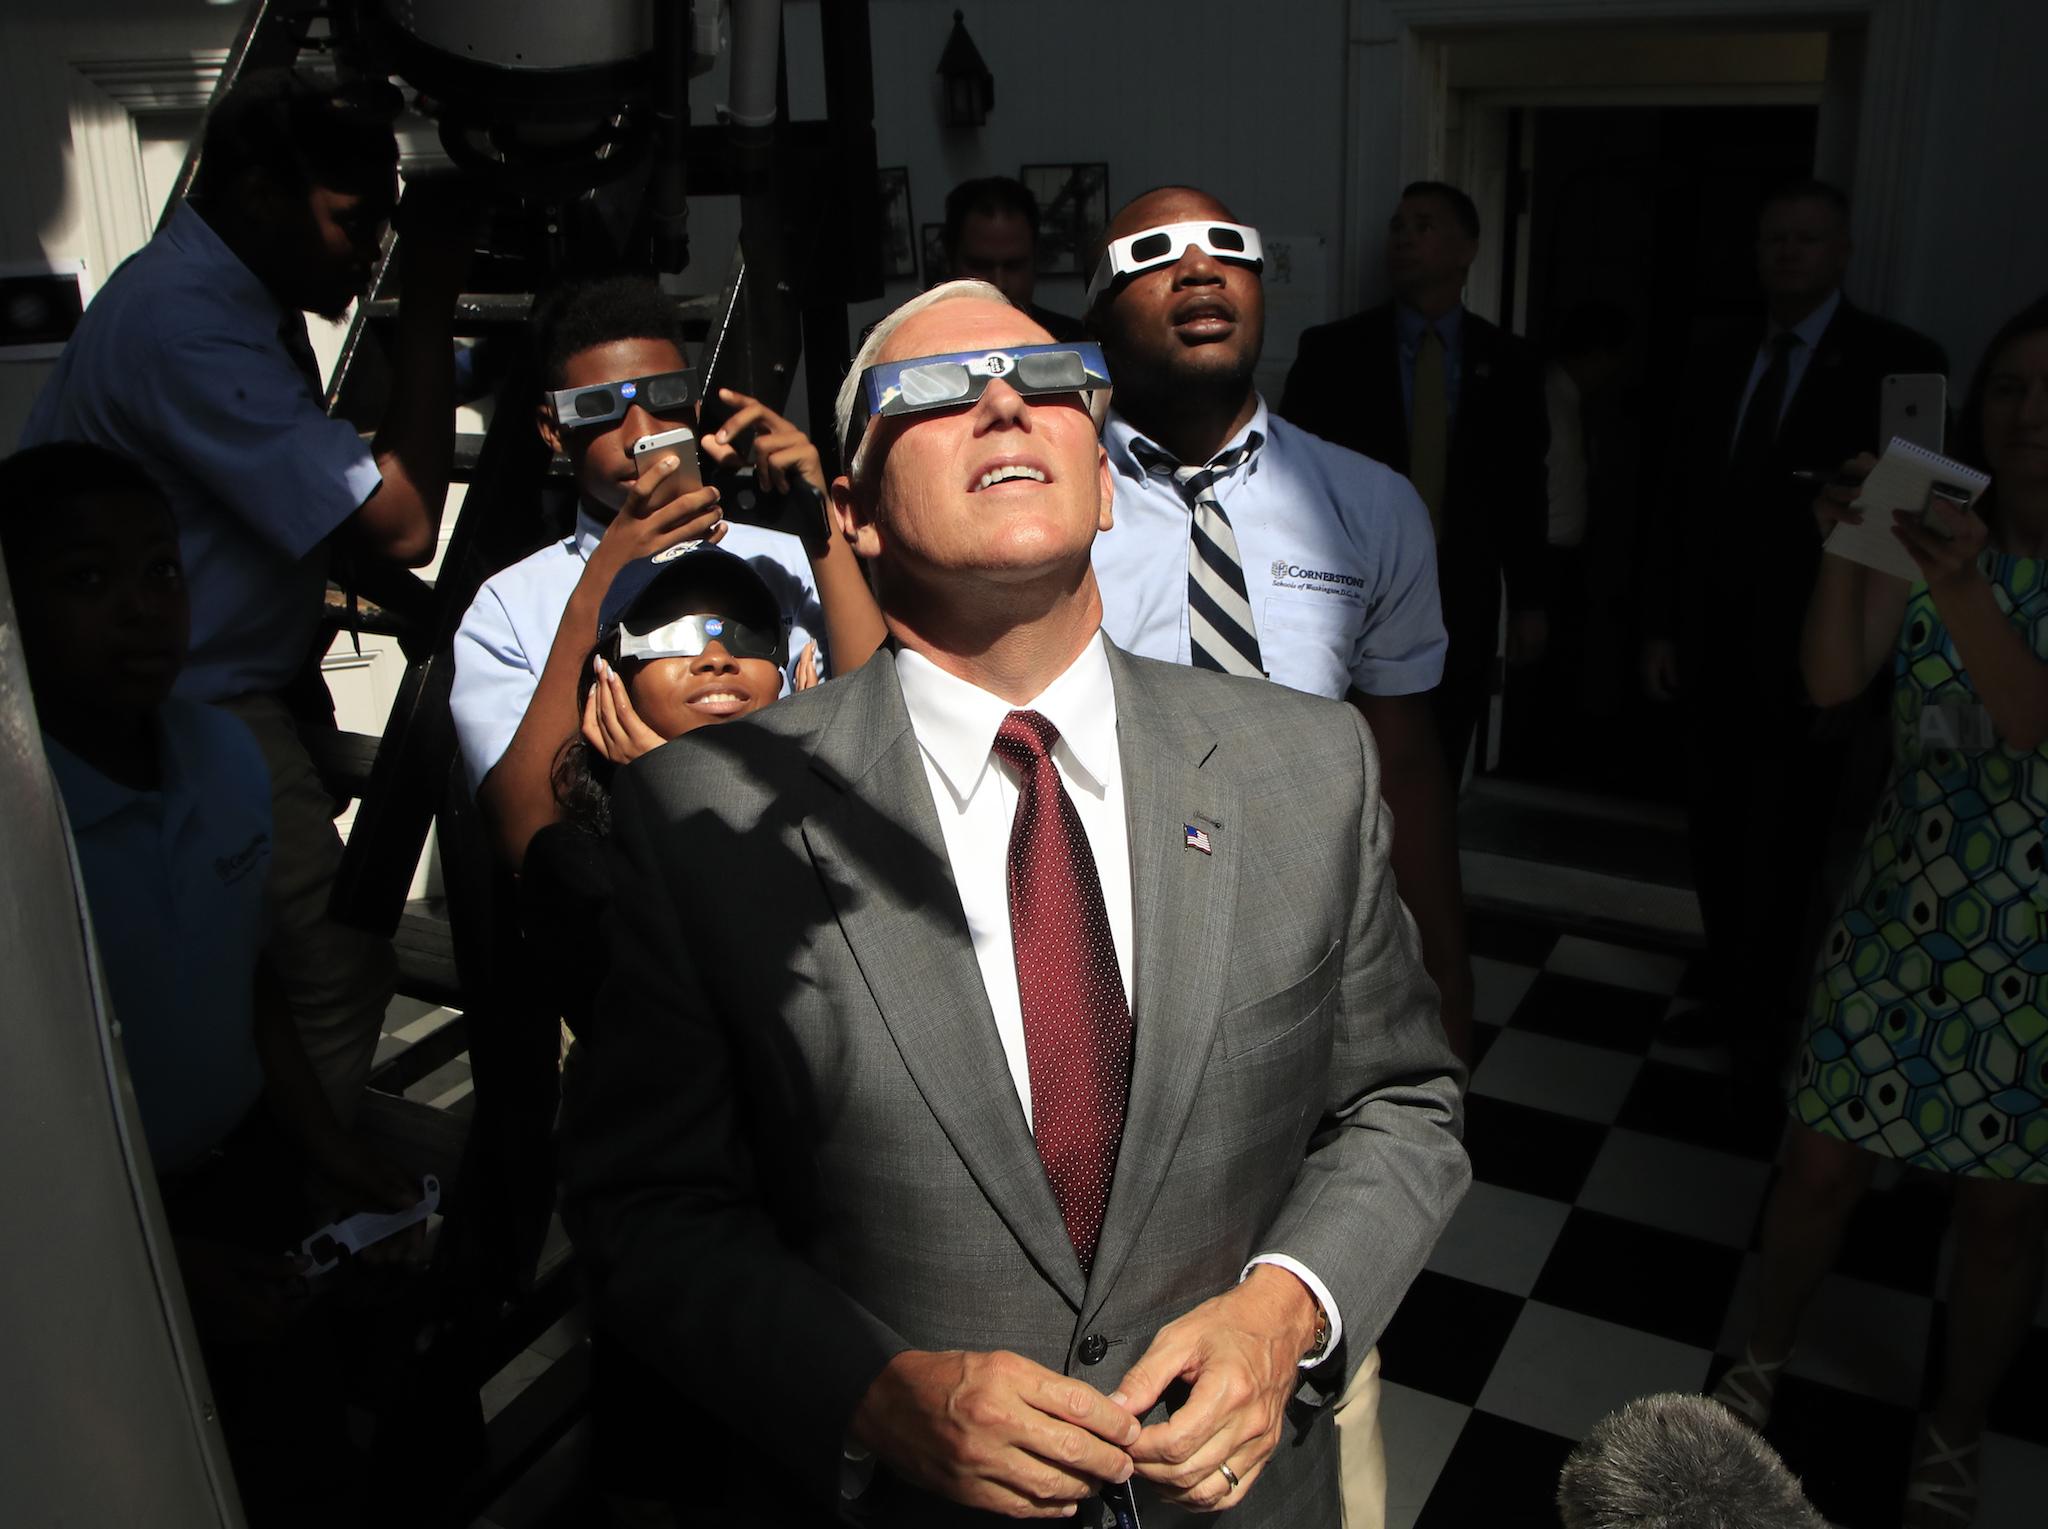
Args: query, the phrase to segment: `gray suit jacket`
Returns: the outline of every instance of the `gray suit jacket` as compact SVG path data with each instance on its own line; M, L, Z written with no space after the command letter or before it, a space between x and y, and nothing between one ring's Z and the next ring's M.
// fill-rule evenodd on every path
M653 1363L730 1418L780 1465L780 1486L830 1511L850 1411L886 1360L901 1349L1009 1349L1109 1390L1164 1324L1234 1284L1254 1253L1291 1254L1326 1282L1345 1322L1341 1350L1305 1379L1280 1449L1231 1522L1297 1528L1338 1524L1329 1401L1378 1337L1470 1180L1459 1138L1461 1072L1443 1041L1411 921L1395 893L1374 746L1353 708L1280 688L1126 656L1110 648L1134 874L1135 1056L1125 1131L1094 1267L1085 1279L1065 1233L996 1034L891 655L738 724L694 731L622 773L613 803L621 861L612 978L600 997L593 1039L565 1085L564 1170L570 1226L594 1271L604 1318ZM980 1519L883 1476L869 1501L878 1524L966 1524ZM1140 1498L1148 1529L1189 1517ZM1206 830L1212 854L1186 846L1186 824Z

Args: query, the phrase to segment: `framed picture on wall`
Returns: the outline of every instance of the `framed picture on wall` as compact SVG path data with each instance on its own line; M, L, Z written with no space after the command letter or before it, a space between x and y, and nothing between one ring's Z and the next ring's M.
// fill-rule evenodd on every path
M1106 163L1023 164L1019 177L1034 196L1041 214L1036 266L1038 273L1086 276L1089 257L1106 230L1109 214Z
M910 197L910 177L907 167L888 167L878 170L879 192L882 204L883 232L882 266L885 278L915 280L918 274L918 250Z
M84 261L70 260L0 264L0 360L41 361L56 359L79 322L88 297Z
M949 272L943 237L944 224L921 224L920 239L922 259L923 285L929 288L948 278Z

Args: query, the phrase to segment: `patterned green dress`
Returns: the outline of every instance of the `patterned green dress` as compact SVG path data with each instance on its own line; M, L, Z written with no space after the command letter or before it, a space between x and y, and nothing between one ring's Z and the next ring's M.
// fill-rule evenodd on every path
M1923 1168L2011 1180L2048 1183L2048 880L2043 874L2043 829L2048 823L2048 746L2023 754L1994 741L1989 748L1955 747L1979 701L1925 585L1916 583L1908 602L1895 661L1894 778L1877 809L1842 907L1823 938L1792 1105L1795 1118L1822 1133ZM2001 607L2028 636L2035 655L2048 659L2048 562L1987 552L1981 561Z

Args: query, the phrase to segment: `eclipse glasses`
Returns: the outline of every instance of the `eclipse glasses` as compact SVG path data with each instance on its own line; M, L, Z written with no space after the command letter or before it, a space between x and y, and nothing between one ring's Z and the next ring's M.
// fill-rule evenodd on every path
M1197 247L1213 257L1262 271L1264 263L1262 242L1255 227L1225 222L1195 221L1163 225L1110 241L1088 285L1085 298L1091 305L1099 293L1120 279L1179 261L1189 247Z
M695 614L677 617L644 631L634 631L629 617L617 632L618 658L648 661L670 658L694 658L705 652L714 639L733 657L763 659L783 668L787 643L779 629L772 633L732 618L711 614Z
M845 459L852 465L873 418L956 409L977 401L992 380L1000 379L1020 395L1029 398L1079 393L1085 395L1090 412L1099 430L1107 413L1111 391L1109 371L1098 345L1086 341L1020 345L999 349L910 358L871 365L862 374L844 444Z
M685 369L614 381L588 387L553 390L546 395L547 405L558 426L577 428L604 424L623 419L635 403L651 414L669 416L689 405L693 395L691 370Z
M617 572L602 601L597 636L599 648L624 659L692 658L701 655L715 639L734 657L772 660L779 670L787 664L787 637L775 596L746 560L716 547L688 543L629 563ZM693 590L714 611L676 614L677 601ZM719 612L735 610L749 612L745 621Z

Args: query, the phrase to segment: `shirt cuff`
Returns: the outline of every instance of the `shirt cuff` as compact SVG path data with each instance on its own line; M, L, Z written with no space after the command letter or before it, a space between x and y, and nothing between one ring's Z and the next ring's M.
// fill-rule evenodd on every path
M842 1501L855 1501L863 1497L872 1484L876 1468L875 1456L848 1439L844 1443L840 1468L840 1496Z
M1252 1258L1241 1273L1240 1282L1259 1264L1271 1264L1287 1270L1302 1281L1320 1304L1328 1323L1328 1339L1319 1356L1301 1361L1300 1368L1312 1368L1335 1351L1342 1335L1341 1315L1327 1288L1315 1274L1296 1259L1281 1253L1263 1253Z

